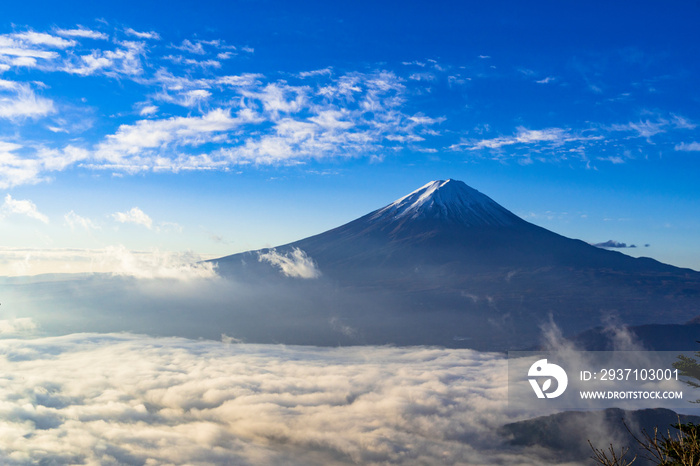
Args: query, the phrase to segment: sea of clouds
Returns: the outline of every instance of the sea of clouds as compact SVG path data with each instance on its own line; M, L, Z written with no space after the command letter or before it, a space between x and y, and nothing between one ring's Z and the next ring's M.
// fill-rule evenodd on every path
M138 269L139 273L86 276L47 276L4 278L0 283L3 298L0 325L0 465L346 465L533 465L565 464L557 453L539 446L512 446L500 429L505 424L557 412L532 402L532 397L514 402L508 399L508 361L505 354L424 346L341 346L339 337L357 337L348 320L324 309L303 313L289 307L318 301L323 295L283 284L243 284L212 277L213 269L180 266L178 260L144 260L125 255L123 270ZM313 264L301 253L281 255L273 251L260 260L271 262L284 274L300 265L307 276ZM592 439L597 446L616 441L602 422L572 427L572 435ZM246 333L252 341L275 341L275 335L317 341L318 346L243 343ZM547 347L569 350L554 324L542 334ZM375 321L381 317L350 302L357 311L347 315ZM349 302L350 297L326 287L333 301ZM283 332L269 336L271 326ZM421 332L419 320L410 330Z
M534 415L525 408L507 407L507 360L503 354L427 347L360 346L335 348L231 343L231 338L220 341L154 337L130 334L82 334L48 337L11 337L0 340L0 463L7 465L27 464L150 465L172 464L301 465L367 464L444 465L461 464L550 465L533 449L512 448L497 430L505 423ZM7 322L7 326L27 326L27 322Z

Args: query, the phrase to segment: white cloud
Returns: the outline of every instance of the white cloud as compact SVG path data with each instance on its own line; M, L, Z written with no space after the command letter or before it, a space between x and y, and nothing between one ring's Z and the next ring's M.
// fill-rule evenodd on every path
M258 117L245 108L233 118L228 110L215 109L200 117L175 117L163 120L142 120L133 125L122 125L115 134L108 136L105 141L99 144L95 153L95 159L108 163L96 164L93 168L119 168L129 171L138 171L152 169L161 169L176 170L189 168L188 163L196 159L187 157L177 160L161 156L161 150L167 148L171 155L173 147L190 146L198 146L208 142L226 141L226 132L244 124L258 121Z
M695 142L687 143L683 142L683 143L678 144L675 146L675 150L678 151L700 151L700 144L699 142Z
M233 163L244 163L249 160L257 164L299 164L310 158L349 157L368 155L374 150L384 149L384 143L411 144L425 139L417 132L443 120L429 118L419 114L412 116L402 112L405 88L398 77L388 71L368 74L353 73L327 82L319 83L315 90L309 86L293 86L283 83L272 83L259 90L246 90L240 93L246 98L249 105L259 102L261 112L273 125L270 132L259 137L246 139L243 145L225 148L220 151L221 156Z
M47 125L47 129L55 133L64 133L68 134L69 132L68 130L62 127L50 125Z
M258 253L258 260L261 262L267 262L279 268L282 273L288 277L308 279L318 278L321 274L313 260L302 250L297 247L292 250L283 254L278 253L274 248L265 253Z
M607 157L598 157L597 160L607 161L612 163L616 165L625 163L625 159L619 156L609 156Z
M40 33L32 31L13 34L12 37L19 40L19 41L35 45L44 45L56 48L64 49L76 45L76 42L72 40L68 40L45 33Z
M0 141L0 153L3 159L7 158L7 154L22 148L22 146L18 144L5 142L4 141Z
M147 116L156 114L158 111L158 107L153 105L147 105L142 108L138 113L142 116Z
M208 100L212 95L209 91L202 89L196 89L185 92L182 97L177 103L186 107L195 107L200 105Z
M219 61L211 59L205 60L184 59L182 62L183 64L205 68L221 68L221 64Z
M14 34L5 34L0 36L0 61L8 62L8 57L28 57L49 60L59 57L57 52L50 50L44 50L36 46L46 45L31 42L31 38L37 38L31 35L25 36ZM58 38L61 42L65 39ZM12 63L11 58L8 63Z
M0 36L0 55L28 58L52 59L60 56L55 52L32 49L19 46L14 47L8 46L2 46L8 42L4 42ZM9 63L18 66L27 66L31 64L36 64L36 61L32 60L27 60L19 62L10 60Z
M0 36L0 65L11 67L20 59L44 72L62 72L76 76L103 76L120 79L125 78L151 91L131 106L148 118L121 126L92 145L83 142L81 147L50 148L28 143L7 153L7 157L0 160L0 178L0 188L49 180L49 172L76 165L86 169L108 169L116 173L133 173L147 171L228 170L237 165L296 164L336 157L375 157L378 152L409 147L419 150L429 150L416 145L439 132L428 128L443 120L405 111L408 93L402 78L389 71L335 75L330 68L310 71L275 80L256 73L216 76L217 60L177 58L179 65L211 68L205 77L197 77L197 71L191 68L184 76L182 67L154 62L151 55L164 48L141 40L122 40L125 34L141 39L156 38L155 32L139 32L132 29L116 30L114 40L108 43L92 43L89 49L81 44L81 39L104 39L103 33L80 26L54 30L54 34L40 33ZM52 101L35 95L28 84L16 84L2 88L7 97L0 104L0 118L36 118L57 112ZM185 40L177 48L199 55L203 52L232 53L237 48L216 40ZM169 108L157 108L159 102L179 105L189 111L181 117ZM42 127L57 134L68 131L58 119ZM175 116L157 119L159 113ZM3 47L11 52L2 56Z
M501 137L490 139L485 139L461 144L453 146L454 149L465 147L471 150L476 150L485 148L492 149L497 149L505 146L517 144L534 144L544 142L559 144L578 139L580 139L569 134L568 131L561 128L549 128L541 130L531 130L520 127L516 135L507 137Z
M192 42L186 39L178 46L172 46L174 48L191 53L201 55L206 54L201 41Z
M64 219L67 225L73 230L77 227L79 227L87 231L101 229L96 224L89 219L79 216L75 212L71 210L70 212L64 215Z
M168 464L236 464L341 465L348 464L444 465L473 464L540 466L560 463L536 456L537 452L507 445L497 432L500 425L515 419L507 410L507 365L503 356L469 351L418 347L408 348L370 347L328 348L237 344L169 338L153 338L122 334L80 334L49 338L0 340L0 351L4 356L3 375L14 382L0 386L1 432L9 453L0 453L3 463Z
M638 138L639 137L649 138L655 135L666 131L668 124L666 120L651 121L649 120L640 121L638 122L632 122L625 124L615 124L611 126L612 131L631 132L637 133Z
M295 113L300 111L306 106L307 100L307 95L310 89L304 86L294 86L278 83L273 83L265 86L263 89L254 91L242 91L243 96L260 101L265 111L271 113L273 118L277 118L280 113Z
M128 35L136 37L140 39L147 39L160 40L160 37L158 33L153 31L148 31L140 32L135 30L131 28L127 28L123 31Z
M65 53L73 48L78 42L66 39L46 33L30 31L0 35L0 64L13 67L36 67L50 63L59 58L61 53Z
M173 74L169 71L162 69L154 73L153 82L163 89L163 91L176 92L181 92L194 89L207 89L212 87L216 83L216 78L195 78Z
M50 171L60 171L80 161L86 160L89 156L89 152L84 149L72 146L67 146L61 150L41 148L37 152L37 159L41 164L43 170Z
M28 84L20 83L12 81L0 80L0 118L11 119L11 120L27 118L40 118L55 112L54 104L52 100L37 96Z
M96 31L85 28L79 27L74 29L60 29L56 30L57 34L62 36L71 37L85 38L99 40L108 40L108 35L101 32Z
M250 73L245 73L240 75L232 75L222 76L216 79L217 84L229 86L234 87L250 87L262 84L260 81L264 76L262 74Z
M608 129L611 131L633 133L633 137L639 137L644 138L651 144L651 137L674 130L692 130L696 128L696 124L682 116L670 113L667 117L659 115L655 115L655 120L648 119L631 122L624 124L617 124L611 125ZM648 114L652 112L644 112Z
M84 76L88 76L94 74L99 70L107 69L113 66L113 61L103 56L101 52L97 51L93 51L90 55L86 55L80 56L77 62L67 64L63 70L69 73Z
M327 67L327 68L322 69L299 73L298 76L301 78L306 78L325 75L326 76L330 76L333 72L331 67Z
M409 79L416 81L434 81L438 78L432 73L428 72L423 72L425 73L414 73L409 76Z
M137 207L132 207L129 211L125 212L117 212L111 215L115 220L121 223L132 223L144 226L149 229L152 229L152 219L140 209Z
M541 84L547 84L555 81L555 78L550 76L549 76L542 79L536 81L536 83Z
M68 146L61 150L41 148L35 148L31 155L22 154L27 149L17 144L4 143L0 141L0 187L5 188L26 184L34 184L46 180L46 172L60 171L88 157L88 152L84 149Z
M27 159L17 154L24 148L20 145L11 143L0 142L0 188L6 188L18 185L35 183L41 180L39 175L41 168L40 164L32 159Z
M120 41L119 46L113 50L92 50L89 54L77 56L72 56L68 57L60 70L64 72L81 76L88 76L100 73L111 77L126 76L134 78L140 76L143 72L143 67L142 58L145 54L145 46L142 42L126 41Z
M690 129L690 130L694 129L698 126L688 119L679 115L671 114L672 121L672 125L677 128L682 129Z
M33 333L37 326L33 319L29 318L17 318L13 319L0 320L0 334L4 337L8 335L21 335Z
M38 211L37 207L31 200L17 200L12 198L10 194L6 194L3 205L0 208L0 215L5 216L14 214L23 215L42 222L48 224L49 220L47 216Z

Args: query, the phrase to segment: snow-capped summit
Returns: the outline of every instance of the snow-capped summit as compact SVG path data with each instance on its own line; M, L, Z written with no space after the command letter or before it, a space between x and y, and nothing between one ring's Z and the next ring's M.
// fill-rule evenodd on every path
M485 195L458 180L449 179L432 181L374 213L370 219L372 221L433 219L462 224L466 226L509 226L522 221L518 217Z

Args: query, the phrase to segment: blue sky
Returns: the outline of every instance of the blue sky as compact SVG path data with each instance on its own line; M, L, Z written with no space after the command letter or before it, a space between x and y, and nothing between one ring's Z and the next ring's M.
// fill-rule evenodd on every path
M106 270L146 258L156 264L211 257L288 242L332 228L386 204L434 179L459 178L528 220L562 234L594 243L613 240L639 246L621 250L700 270L700 210L696 178L700 170L700 103L697 24L700 6L694 3L516 2L276 2L201 2L72 2L68 4L4 4L0 9L0 274L16 275L55 271Z

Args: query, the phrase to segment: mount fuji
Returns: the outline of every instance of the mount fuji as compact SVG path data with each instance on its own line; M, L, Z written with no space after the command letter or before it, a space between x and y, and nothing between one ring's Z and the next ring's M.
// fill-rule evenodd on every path
M247 283L282 284L289 298L279 298L278 305L288 310L280 323L270 322L262 340L317 344L318 335L301 330L306 318L328 322L329 340L344 344L430 344L481 349L517 349L537 344L544 326L554 323L567 335L616 322L627 325L682 324L700 315L700 272L675 267L647 258L635 258L565 237L525 221L480 192L455 179L434 181L382 208L332 230L279 247L236 254L215 260L220 274Z

